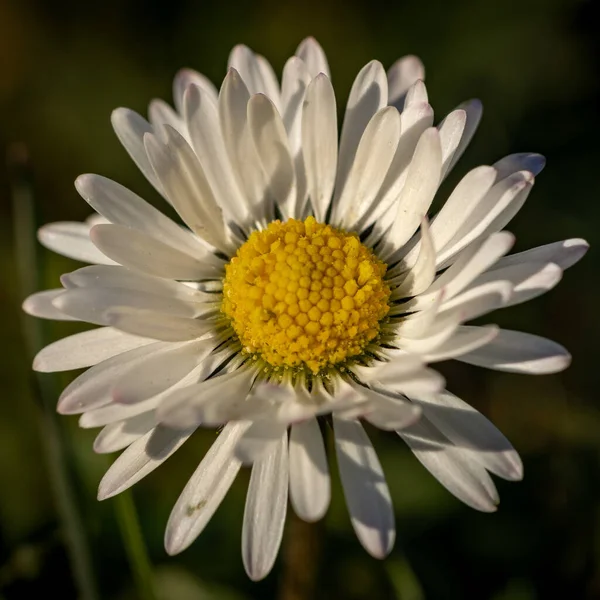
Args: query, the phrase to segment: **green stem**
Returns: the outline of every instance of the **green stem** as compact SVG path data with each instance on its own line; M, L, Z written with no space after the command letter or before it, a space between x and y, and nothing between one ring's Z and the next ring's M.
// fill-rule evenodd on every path
M280 583L278 596L278 600L310 600L315 597L321 548L321 538L323 534L323 522L313 523L306 523L294 514L288 516L288 529L283 550L283 571Z
M152 566L146 548L139 523L137 513L131 492L127 490L116 496L114 500L117 517L133 576L140 600L156 600L152 574Z
M58 512L64 531L73 575L81 598L85 600L95 600L99 598L84 522L68 468L69 456L66 434L55 412L54 403L57 393L56 382L51 378L37 375L32 382L33 394L40 407L40 434ZM35 199L33 193L32 176L25 145L15 144L8 149L8 161L14 221L14 242L15 258L19 275L20 291L23 299L43 286L43 270L36 241L37 220ZM40 320L23 317L23 332L28 353L31 359L45 344L44 328Z

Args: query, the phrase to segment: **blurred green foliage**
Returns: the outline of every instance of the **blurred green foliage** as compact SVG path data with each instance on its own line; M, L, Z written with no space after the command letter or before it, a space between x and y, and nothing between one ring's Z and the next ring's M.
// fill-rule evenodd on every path
M354 538L337 479L332 506L319 533L317 598L425 600L523 600L600 598L600 415L597 341L600 337L599 227L600 3L596 0L413 1L306 0L301 3L262 0L212 3L189 0L106 0L96 3L67 0L0 0L0 146L23 141L31 154L41 221L84 219L90 211L71 186L76 175L91 170L115 179L155 202L159 200L120 146L109 125L110 110L123 105L144 112L151 97L169 98L171 77L183 65L198 69L219 83L230 47L242 41L268 57L278 71L303 37L313 35L325 46L341 108L357 69L374 57L389 65L402 54L416 53L426 62L429 96L439 118L465 98L480 97L486 110L478 134L447 185L452 185L467 169L517 151L539 151L549 161L524 209L509 227L518 237L517 250L569 237L586 237L593 245L590 253L548 296L490 317L488 321L550 337L569 347L575 361L565 374L540 378L494 373L462 365L442 365L451 389L485 413L507 434L524 458L526 476L523 484L498 483L502 503L496 515L479 514L456 501L421 466L395 436L369 431L382 459L396 507L398 543L385 563L369 558ZM3 389L0 414L0 599L28 598L49 592L65 599L76 597L61 523L57 515L40 428L40 409L32 393L29 358L23 339L9 187L3 169L0 173L0 308L3 315L0 372ZM161 547L164 527L173 502L215 434L203 431L190 441L164 466L135 487L134 494L162 596L170 600L276 598L283 571L281 558L270 577L256 585L246 579L239 555L241 523L248 474L244 472L199 540L184 554L170 559ZM63 417L60 424L68 434L69 473L75 482L102 598L136 598L111 502L96 503L94 490L110 459L92 453L93 432L78 429L76 419ZM57 285L59 275L78 266L74 262L45 253L45 286ZM47 341L74 330L70 325L45 324ZM57 389L69 380L70 375L58 376Z

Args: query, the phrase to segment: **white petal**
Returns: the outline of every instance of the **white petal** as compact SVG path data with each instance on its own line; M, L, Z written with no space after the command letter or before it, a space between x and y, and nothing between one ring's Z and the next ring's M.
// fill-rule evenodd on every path
M480 413L459 398L445 391L441 393L424 396L414 401L421 406L424 416L445 436L458 448L468 450L476 461L488 470L503 478L510 480L521 480L523 475L523 466L519 456L505 436L487 419Z
M211 97L198 87L192 85L185 91L185 117L189 130L193 148L198 158L217 201L228 217L238 223L244 223L248 213L248 205L239 188L224 143L220 127L217 103Z
M440 291L437 296L432 298L430 305L424 306L422 310L414 312L405 316L401 322L398 331L407 336L413 338L419 338L425 336L427 332L434 322L439 312L440 307L443 301L443 291ZM401 311L401 306L397 309Z
M440 133L440 137L442 152L442 163L441 178L443 181L449 170L451 162L458 148L464 133L467 122L467 113L463 110L460 109L450 112L438 126Z
M482 327L466 326L459 326L454 334L445 342L432 351L426 354L425 359L429 362L435 362L445 360L452 358L458 358L462 355L487 344L497 336L499 330L496 325Z
M132 271L120 266L93 265L85 267L61 276L61 283L67 288L120 288L153 294L201 304L212 303L217 296L201 292L183 283L147 275L143 273Z
M287 430L287 424L266 418L265 419L254 421L244 434L236 446L235 453L236 457L244 464L250 465L259 460L277 445Z
M95 438L93 448L96 453L112 453L127 447L156 426L155 422L154 411L149 411L133 417L129 419L106 425Z
M371 61L361 69L354 81L348 99L341 132L334 202L338 202L344 190L359 144L367 126L375 114L387 105L387 79L383 66L377 61ZM342 215L334 205L334 219L339 222ZM390 112L394 112L394 108L390 108Z
M112 402L111 389L113 383L133 366L144 362L157 352L160 356L164 350L176 345L160 343L151 343L120 353L93 366L75 379L64 389L60 396L57 407L57 411L62 414L76 414L103 406Z
M78 425L83 428L94 428L126 419L150 411L154 411L167 396L172 394L174 390L195 384L206 379L223 360L229 357L227 351L222 351L213 354L185 377L171 388L153 397L134 404L120 404L112 401L108 404L88 411L81 415ZM106 387L110 390L110 381Z
M361 366L357 365L352 367L352 372L356 374L361 381L368 382L376 380L380 381L382 377L385 381L388 376L395 378L405 378L417 372L423 368L424 363L418 356L406 353L403 353L393 358L395 359L388 363L378 362L373 366Z
M211 337L210 339L181 344L170 344L163 352L155 353L144 361L133 365L124 373L113 380L112 396L116 402L128 404L136 403L152 397L170 388L185 377L203 361L218 343Z
M263 55L256 55L256 57L259 73L262 79L261 84L262 88L259 92L264 93L274 104L278 110L281 110L281 94L278 80L273 68L269 61Z
M336 175L337 153L337 119L335 95L330 81L326 75L320 74L312 81L308 87L303 107L302 122L302 135L304 159L306 171L308 192L317 220L323 222L331 197Z
M61 311L82 320L92 323L103 325L109 325L106 315L106 311L115 307L128 307L132 309L151 310L161 314L192 318L197 314L197 303L192 303L173 298L120 288L76 288L65 291L54 300L54 305Z
M170 106L162 100L158 99L154 99L149 103L148 114L149 120L154 130L161 129L163 125L168 125L176 130L185 137L187 137L187 127L181 116Z
M486 512L494 512L499 501L495 485L486 471L467 451L454 446L431 425L426 419L422 418L419 422L410 427L397 432L412 450L416 457L444 487L464 503L478 510Z
M461 227L489 191L496 180L496 171L493 167L481 166L472 170L463 177L444 204L440 211L432 220L431 231L436 248L441 249L448 244L457 233Z
M185 92L189 86L194 85L202 89L204 93L208 95L212 100L216 102L218 93L216 87L207 77L202 74L190 69L181 69L174 78L173 87L173 95L175 106L179 114L183 116L184 110L184 96Z
M398 330L398 334L397 344L401 351L418 354L426 354L432 352L449 339L455 332L462 321L463 316L456 311L452 311L448 313L439 315L427 329L413 337L407 333L402 334L402 322Z
M96 213L93 213L84 221L90 228L98 224L105 224L109 222L105 217Z
M109 255L118 263L128 268L141 271L151 275L173 279L193 280L213 278L217 270L218 259L211 254L202 255L201 249L193 256L143 233L117 225L98 225L92 228L90 235L94 245Z
M282 116L289 140L290 150L294 159L297 189L297 208L299 217L306 200L307 189L306 174L302 149L302 115L304 100L307 88L310 82L310 77L303 61L296 57L291 57L284 67L282 78Z
M275 106L267 96L260 94L252 96L248 104L248 121L249 131L252 139L266 178L268 194L281 210L284 218L296 214L296 184L294 168L294 164L287 141L287 136L283 122Z
M563 271L557 264L547 263L526 262L513 264L496 269L498 262L491 270L484 273L473 282L470 287L478 286L488 282L497 281L507 281L514 285L513 294L505 306L512 306L532 299L548 291L558 284L562 277Z
M373 205L373 210L366 214L361 225L364 228L375 222L373 238L376 242L392 224L396 216L396 203L405 183L408 172L408 167L414 155L417 144L422 135L433 122L433 111L430 105L426 103L412 105L401 114L401 133L396 152L377 198Z
M113 496L129 488L162 464L168 458L190 437L195 428L184 431L169 429L159 425L129 446L115 461L107 471L99 484L98 499L103 500Z
M545 245L505 257L496 263L495 268L502 268L511 265L529 262L551 263L555 263L563 269L567 269L580 260L586 253L590 245L583 239L574 238Z
M433 281L436 273L435 262L436 255L435 250L431 236L427 219L425 217L421 225L421 237L419 247L419 253L416 261L413 267L407 272L399 286L392 291L391 299L395 300L417 295L428 289Z
M257 55L247 46L241 44L234 47L231 52L229 57L228 64L228 69L235 69L240 75L251 94L257 94L262 93L267 94L273 102L279 103L279 92L277 82L270 66L264 58Z
M103 327L69 336L48 345L37 354L34 360L33 369L39 372L56 372L88 367L126 351L151 343L152 341L113 329L109 327Z
M441 150L438 129L431 128L425 131L419 140L409 167L405 183L397 201L396 216L388 240L393 249L401 248L413 234L427 213L439 184L441 164Z
M488 344L468 354L456 358L467 363L503 371L531 374L545 374L559 372L568 367L571 361L571 356L565 348L550 340L527 333L501 329L496 337Z
M165 534L165 547L168 554L174 555L186 549L200 534L213 515L225 496L239 471L241 464L233 455L234 446L245 428L244 424L232 423L227 425L218 436L181 493L170 515Z
M340 223L347 229L352 230L370 208L385 178L397 148L400 134L400 115L394 107L385 107L375 114L365 128L347 175L341 195L337 192L334 200L332 222Z
M308 37L302 41L296 50L295 55L301 59L305 63L311 78L315 78L321 73L325 74L330 79L330 73L328 63L324 51L316 40L312 37Z
M57 222L45 225L38 230L38 239L42 245L52 251L67 257L84 262L99 264L116 264L109 258L96 248L90 239L90 226L84 223L72 222Z
M471 282L508 252L514 243L515 237L507 231L502 231L474 243L463 251L459 257L432 285L426 294L434 294L443 289L445 302L449 300L465 289Z
M513 288L512 284L503 280L497 282L491 282L465 291L448 302L443 304L441 308L442 313L452 312L459 315L462 323L476 318L503 306L510 300Z
M451 170L463 154L474 135L480 122L483 110L482 103L478 100L471 100L458 105L457 110L463 110L466 114L466 124L463 131L461 139L445 171L447 173Z
M393 508L385 477L375 451L366 433L358 421L343 420L334 416L333 420L338 467L353 527L363 547L375 558L384 558L392 549L395 539L395 526Z
M486 195L482 201L478 202L475 208L449 243L438 252L438 268L443 268L462 250L479 237L491 234L503 228L523 205L534 183L531 173L520 171L494 185Z
M127 405L112 403L89 410L81 415L78 422L79 427L86 429L101 427L112 424L149 412L154 412L160 400L159 396L134 405Z
M269 453L255 463L252 470L245 506L242 535L242 556L245 569L251 580L256 581L264 578L271 570L276 558L281 542L287 509L288 489L288 446L287 433L283 434L279 442Z
M55 306L52 302L66 290L60 288L35 293L26 298L22 305L24 312L34 317L57 320L70 321L75 321L79 319L64 313Z
M311 522L316 521L323 517L329 505L331 495L329 469L322 435L316 418L312 418L292 426L289 441L289 456L290 500L296 514L305 521Z
M546 160L542 155L535 153L515 153L507 156L498 161L493 165L498 173L497 180L500 180L514 173L522 170L531 172L536 177L544 168Z
M445 382L444 378L436 371L427 368L423 368L413 373L405 374L397 371L395 364L395 360L385 364L384 368L380 369L376 376L377 382L390 389L397 394L403 394L410 397L424 393L432 393L440 390L444 388Z
M153 132L153 127L145 119L135 112L126 108L116 108L111 115L111 123L116 134L122 144L130 156L144 175L159 193L163 193L157 177L148 159L143 142L144 134Z
M370 401L369 411L365 413L364 418L376 427L387 431L401 429L411 425L419 419L421 414L421 410L419 406L394 393L392 398L391 392L387 390L378 391L366 388L363 392Z
M214 330L215 326L213 322L209 320L180 317L148 310L125 307L117 307L108 309L105 314L107 322L113 327L132 334L159 340L175 342L196 339Z
M405 99L404 106L404 110L406 110L410 107L414 105L420 105L428 102L428 95L426 87L422 80L416 80L413 84L408 90Z
M156 136L146 135L144 141L148 156L166 194L182 219L194 233L216 248L228 254L231 249L223 220L222 212L216 200L200 163L186 140L173 128L167 126L162 129L165 142L164 145Z
M248 118L247 111L250 94L244 82L238 72L234 69L230 69L223 83L219 96L219 115L222 133L227 152L239 184L252 207L252 215L256 223L270 217L265 198L267 182L248 128Z
M169 395L162 402L157 412L158 420L172 426L181 428L192 423L200 423L204 421L204 414L209 404L225 404L240 403L244 401L250 390L255 374L251 369L238 369L238 370L211 378L196 385L188 386Z
M403 109L405 96L410 87L418 80L423 80L425 77L425 71L423 63L417 56L407 55L397 60L388 70L387 74L389 94L388 104L394 106L399 110Z

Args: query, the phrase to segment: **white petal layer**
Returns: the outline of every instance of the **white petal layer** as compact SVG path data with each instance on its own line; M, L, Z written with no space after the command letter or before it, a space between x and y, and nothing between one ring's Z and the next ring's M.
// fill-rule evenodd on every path
M395 153L400 135L400 117L396 109L392 107L385 107L376 113L367 124L355 150L352 162L344 182L343 191L338 192L336 188L332 218L332 223L341 223L344 228L352 230L371 206L385 178Z
M205 340L193 341L189 343L177 344L168 344L165 351L155 353L142 362L133 365L118 378L114 378L111 393L115 402L130 404L137 403L152 397L170 388L185 377L203 361L218 343L213 338Z
M38 238L40 243L48 249L67 257L84 262L96 264L115 264L115 262L102 253L92 242L89 235L90 227L87 223L67 222L57 222L45 225L38 230Z
M183 116L184 110L184 96L185 92L189 86L194 85L200 88L216 102L218 94L216 87L207 77L202 74L190 69L181 69L174 78L173 85L173 96L176 109L179 114Z
M225 402L229 406L243 403L249 392L255 373L248 369L222 374L195 385L184 388L168 396L162 403L158 410L158 420L172 426L183 428L191 423L198 424L205 421L207 410L212 418L212 410L218 410Z
M248 216L248 205L238 185L231 166L219 124L218 106L214 99L201 88L191 85L184 94L185 116L189 131L193 149L201 164L209 184L219 204L228 218L239 224L243 224Z
M304 103L302 119L302 142L308 189L309 196L318 221L323 221L331 198L335 180L338 149L337 136L337 119L335 95L330 81L325 75L320 74L308 86Z
M172 279L191 280L198 280L214 278L217 272L216 267L220 262L215 257L207 252L202 253L201 247L194 253L188 253L139 231L116 225L98 225L92 228L90 236L94 245L113 258L115 262L134 270L139 270L150 275Z
M143 142L143 138L146 133L153 133L153 127L143 117L131 110L126 108L116 108L111 115L111 122L117 136L130 156L144 175L153 186L162 194L160 183L148 159Z
M370 61L357 75L352 86L346 107L340 139L338 164L335 187L336 191L334 199L335 204L333 214L334 222L340 222L343 212L343 205L337 205L338 201L345 191L345 186L361 140L369 122L375 114L387 105L387 78L382 65L377 61ZM397 115L397 111L390 107L389 112ZM400 124L398 119L397 125L398 129ZM391 152L393 156L394 147Z
M178 345L159 342L151 343L120 353L93 366L73 380L63 391L59 399L57 409L60 414L76 414L87 411L109 404L112 400L111 388L116 380L137 364L143 364L155 354L162 356L163 352L173 346L177 349Z
M416 148L406 176L406 180L397 201L397 213L390 234L389 240L395 250L403 247L413 234L427 213L439 184L441 169L441 150L439 134L435 128L430 128L424 132L419 141Z
M414 401L422 408L425 417L446 437L457 447L471 453L472 457L486 469L507 480L521 480L523 475L523 466L519 456L505 436L487 419L480 413L459 398L445 391L437 394L425 395Z
M271 570L278 552L282 537L287 508L288 492L288 446L287 433L283 433L279 442L270 452L255 463L252 470L245 507L242 534L242 556L245 569L249 577L254 581L262 580Z
M268 196L277 204L284 218L290 217L296 213L296 181L293 161L283 121L272 101L265 95L259 94L250 98L248 105L248 128L266 180Z
M550 340L527 333L502 329L496 337L488 344L471 352L458 357L457 359L471 364L502 371L530 374L546 374L558 372L567 368L571 361L571 356L565 348Z
M574 238L545 245L505 257L496 264L494 268L501 268L513 265L529 262L554 263L563 269L567 269L580 260L586 253L589 248L589 244L584 239Z
M48 345L37 354L34 360L33 369L40 372L53 372L71 370L91 366L118 354L150 343L154 341L125 333L109 327L103 327L69 336Z
M177 450L189 437L196 428L183 431L169 429L159 425L129 446L115 461L105 474L100 483L98 493L98 499L102 500L113 496L132 486L159 466Z
M201 533L222 501L239 471L241 464L233 455L233 450L246 425L237 423L227 424L218 436L181 493L170 515L165 534L165 549L171 556L186 549Z
M115 307L106 311L105 315L107 323L117 329L131 334L165 341L176 342L197 339L214 330L214 323L206 319L189 318L166 314L152 310L138 309L127 307Z
M89 203L91 207L113 224L137 230L160 241L173 246L184 252L202 252L203 248L193 236L151 205L131 191L118 183L102 176L91 174L86 174L78 177L75 182L75 186L80 195Z
M295 55L301 59L306 65L308 72L312 78L317 77L321 72L330 78L330 73L328 63L324 51L316 40L312 37L308 37L302 41L296 50Z
M353 527L363 547L374 557L383 558L391 551L395 540L395 525L393 509L389 492L382 469L374 449L364 430L358 421L338 419L334 414L333 419L338 466L346 500Z
M388 83L388 103L400 110L404 107L404 102L405 96L410 87L418 80L424 80L425 76L425 72L424 65L418 57L412 55L408 55L399 59L389 68L387 73Z
M323 517L328 508L331 494L330 487L330 477L323 439L318 423L314 417L301 423L293 425L291 429L289 444L290 478L290 500L297 515L304 520L310 522L316 521Z
M110 424L105 426L95 439L93 447L95 452L100 453L111 453L122 449L128 446L154 428L156 424L154 416L154 411L149 411L133 417L129 419Z
M174 129L167 126L162 131L165 143L155 136L146 135L144 140L150 161L170 201L188 227L208 243L226 253L230 252L229 237L224 225L222 212L217 202L200 163L186 140Z
M25 313L35 317L55 320L70 321L77 321L77 318L64 313L55 306L53 302L59 295L63 294L65 290L61 288L34 293L23 302L22 307Z
M397 432L412 450L416 457L444 487L464 503L471 507L484 512L495 512L499 500L496 488L492 480L483 466L466 450L455 446L423 417L419 422L408 428Z

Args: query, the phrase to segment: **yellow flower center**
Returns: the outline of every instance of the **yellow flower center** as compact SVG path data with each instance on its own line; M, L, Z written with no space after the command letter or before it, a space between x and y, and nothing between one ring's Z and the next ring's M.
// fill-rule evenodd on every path
M271 366L307 367L315 374L327 367L362 353L366 345L378 335L381 319L388 313L389 286L382 280L387 266L361 243L357 236L318 222L310 216L304 222L291 219L284 223L272 221L265 230L253 232L226 267L222 311L229 317L246 353L258 354Z

